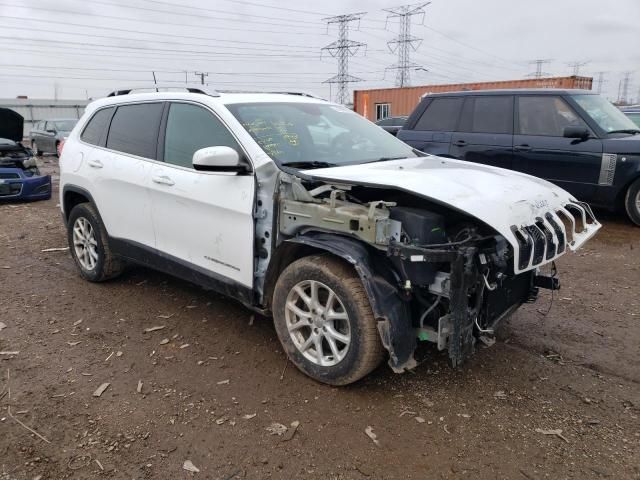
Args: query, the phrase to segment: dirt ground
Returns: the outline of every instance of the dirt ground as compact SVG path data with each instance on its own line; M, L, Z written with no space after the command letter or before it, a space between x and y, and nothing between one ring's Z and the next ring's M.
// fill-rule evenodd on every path
M640 230L621 217L601 214L605 228L583 250L558 261L563 287L553 298L545 292L536 304L525 306L503 325L496 345L481 349L463 369L452 372L444 356L428 344L420 348L421 365L411 373L396 375L385 365L364 380L350 387L333 388L311 381L286 362L270 320L258 317L234 302L190 284L143 268L133 268L112 283L91 284L80 279L68 251L42 251L67 245L55 195L49 202L0 205L0 322L0 403L0 480L88 478L139 479L260 479L264 478L311 479L640 479ZM288 427L286 434L274 435L267 429L275 422ZM55 173L55 158L44 159L45 168ZM200 472L190 473L182 467L188 459ZM92 395L103 382L110 386L98 397ZM364 432L370 426L378 445Z

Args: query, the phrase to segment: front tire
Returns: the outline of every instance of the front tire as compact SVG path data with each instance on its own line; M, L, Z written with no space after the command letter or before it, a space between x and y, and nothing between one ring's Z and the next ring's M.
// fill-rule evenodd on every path
M347 263L327 255L317 255L298 260L287 267L280 276L276 285L273 300L274 322L279 339L287 355L297 368L315 380L332 385L346 385L361 379L375 369L383 359L384 350L379 337L375 320L363 285L354 269Z
M114 278L122 272L123 268L122 261L111 252L108 236L105 228L94 206L89 203L81 203L71 210L67 224L68 242L71 254L83 278L91 282L100 282Z
M633 183L631 184L627 191L625 198L625 208L627 213L629 217L636 225L640 226L640 179L638 179Z

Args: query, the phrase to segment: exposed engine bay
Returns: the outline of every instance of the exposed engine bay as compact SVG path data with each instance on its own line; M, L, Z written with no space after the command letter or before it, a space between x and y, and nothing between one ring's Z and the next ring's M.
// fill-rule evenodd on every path
M346 184L303 181L295 176L285 176L280 186L278 220L279 242L292 241L311 246L320 246L349 259L359 273L368 293L383 343L390 355L390 365L396 372L412 368L416 365L413 355L418 340L434 342L439 350L447 350L450 364L455 367L460 365L472 354L478 338L490 344L497 324L524 303L536 301L539 288L560 289L553 260L564 251L568 240L564 232L570 222L555 216L540 220L539 227L516 226L518 233L525 245L514 248L505 237L483 222L464 213L400 190ZM584 218L584 227L595 219L586 206L578 205L579 214L571 219L574 230ZM551 273L543 276L537 268L545 264L553 265Z

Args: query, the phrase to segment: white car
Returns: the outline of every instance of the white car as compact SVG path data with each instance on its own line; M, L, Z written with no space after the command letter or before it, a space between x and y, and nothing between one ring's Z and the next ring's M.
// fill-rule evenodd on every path
M589 207L549 182L507 170L432 156L416 151L349 109L308 95L291 93L220 93L191 89L143 93L121 90L91 104L69 136L60 161L60 204L67 227L71 253L83 278L96 283L117 276L128 263L141 263L233 297L253 310L272 316L284 350L298 369L321 382L344 386L370 373L385 357L396 372L415 367L414 352L418 341L431 341L447 352L452 366L458 366L470 356L477 338L491 336L497 323L525 302L534 301L539 287L555 289L560 286L554 273L542 276L538 268L583 245L600 227ZM318 142L317 125L332 125Z

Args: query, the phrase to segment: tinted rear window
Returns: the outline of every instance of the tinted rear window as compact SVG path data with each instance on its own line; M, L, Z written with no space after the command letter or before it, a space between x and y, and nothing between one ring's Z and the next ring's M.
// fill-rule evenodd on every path
M114 109L112 106L111 108L107 108L97 111L89 121L81 134L81 138L84 142L95 145L102 146L106 137L106 131L108 128L109 121Z
M106 146L110 149L142 157L156 159L159 126L161 121L163 103L147 103L141 104L119 106L112 119Z
M455 131L463 100L462 96L458 98L436 98L431 101L420 119L417 123L414 129L422 131Z
M513 127L513 96L477 96L477 97L467 97L463 110L459 131L463 132L480 133L507 134L511 134Z

